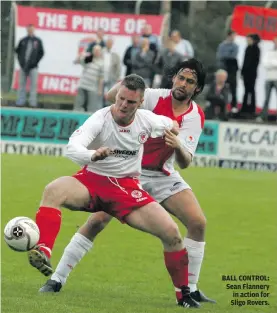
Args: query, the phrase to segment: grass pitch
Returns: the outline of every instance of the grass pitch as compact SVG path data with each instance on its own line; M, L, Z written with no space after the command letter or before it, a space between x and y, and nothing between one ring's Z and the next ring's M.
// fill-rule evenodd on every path
M202 268L199 286L206 294L218 301L216 305L204 304L199 311L208 313L251 312L277 312L276 298L277 273L276 269L277 207L276 191L277 187L276 174L212 168L191 168L181 172L183 176L193 188L208 219L205 258ZM28 265L26 253L17 253L8 248L2 239L2 313L105 313L146 313L181 312L184 308L176 307L173 288L169 277L164 267L162 249L158 240L148 235L131 229L114 220L98 238L93 249L74 270L61 293L46 295L38 294L38 290L46 280L40 273ZM2 155L2 232L6 223L12 218L18 216L26 216L34 218L44 186L53 179L63 175L71 175L79 168L64 158L57 158L37 156ZM267 275L270 282L246 282L250 284L270 284L270 297L250 300L268 300L269 306L250 305L231 305L233 290L226 290L226 282L221 279L222 275L234 275L238 276L244 274ZM56 266L64 248L78 228L86 219L89 214L64 210L62 228L55 245L52 262ZM238 301L246 301L250 298L239 298ZM181 226L182 235L186 230Z

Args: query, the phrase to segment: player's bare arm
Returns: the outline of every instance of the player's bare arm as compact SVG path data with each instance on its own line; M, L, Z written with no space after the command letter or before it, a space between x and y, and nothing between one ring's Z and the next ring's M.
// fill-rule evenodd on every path
M190 152L189 152L183 147L181 142L180 140L172 131L166 130L165 133L165 144L174 149L175 153L176 161L180 168L182 169L187 168L190 164L192 160L192 156Z

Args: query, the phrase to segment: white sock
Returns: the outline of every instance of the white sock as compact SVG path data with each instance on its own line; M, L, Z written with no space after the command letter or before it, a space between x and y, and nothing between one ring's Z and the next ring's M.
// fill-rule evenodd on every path
M50 278L59 282L63 285L65 284L67 279L69 275L73 269L81 260L85 255L93 246L93 242L92 242L80 233L75 233L70 242L65 249L63 254L55 271Z
M197 290L197 285L199 278L202 263L204 255L204 252L205 242L198 242L188 238L184 238L184 245L188 252L189 263L188 267L189 277L188 276L190 290L193 292Z

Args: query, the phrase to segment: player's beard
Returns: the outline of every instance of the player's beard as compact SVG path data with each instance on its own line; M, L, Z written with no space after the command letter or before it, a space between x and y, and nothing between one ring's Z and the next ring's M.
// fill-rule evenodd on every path
M176 88L172 91L172 95L176 100L181 101L187 100L189 97L188 93L184 90L181 88Z

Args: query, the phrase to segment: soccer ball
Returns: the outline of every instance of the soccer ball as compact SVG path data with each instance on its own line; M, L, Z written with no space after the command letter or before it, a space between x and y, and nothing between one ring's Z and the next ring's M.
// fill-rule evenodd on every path
M5 227L4 232L4 237L5 241L10 248L16 251L21 252L27 251L32 249L37 243L39 241L40 233L39 229L36 223L31 219L27 217L16 217L9 221Z

